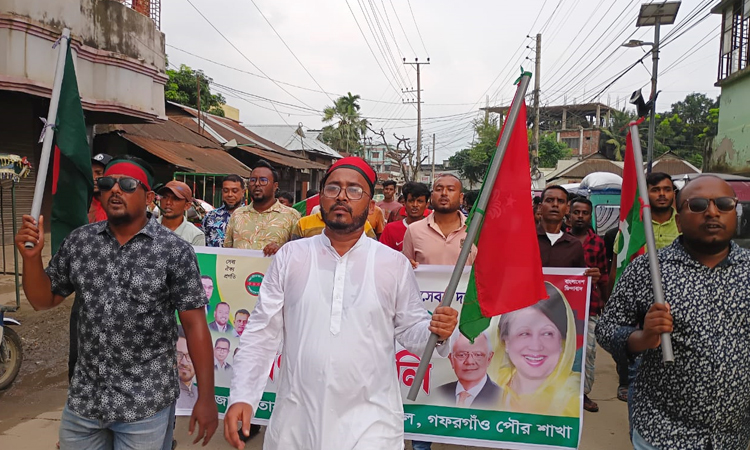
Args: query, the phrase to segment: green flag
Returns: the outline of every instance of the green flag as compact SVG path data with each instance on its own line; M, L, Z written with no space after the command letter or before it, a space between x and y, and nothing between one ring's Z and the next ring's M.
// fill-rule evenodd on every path
M69 41L68 45L55 128L55 142L52 187L52 215L51 219L52 253L55 253L66 236L73 230L88 223L88 211L93 194L93 178L91 166L91 156L83 113Z
M619 279L626 267L635 257L644 253L644 247L646 243L645 231L642 214L642 206L638 189L636 167L632 142L632 137L629 131L626 140L625 164L623 172L623 182L621 194L620 215L620 230L616 247L619 251L616 260L616 275L615 282Z

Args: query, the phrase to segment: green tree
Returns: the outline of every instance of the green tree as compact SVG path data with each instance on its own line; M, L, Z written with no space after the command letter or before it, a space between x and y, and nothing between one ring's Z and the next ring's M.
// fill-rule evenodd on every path
M610 125L601 129L602 134L605 147L605 154L609 157L617 161L622 161L623 159L626 143L626 137L628 130L628 124L636 118L634 114L623 110L621 111L613 109L610 114L611 120Z
M492 156L496 150L496 146L500 131L497 120L490 120L486 121L483 119L474 121L474 126L476 137L470 147L459 151L449 158L450 166L457 168L461 176L469 180L471 184L481 183L489 166Z
M571 149L567 147L565 143L557 141L555 133L541 133L539 141L539 149L538 153L539 159L539 167L545 167L547 168L556 167L558 160L562 159L566 159L570 157L572 153Z
M338 98L333 106L329 106L324 109L322 121L331 124L324 127L321 137L324 142L336 150L361 155L362 151L361 137L366 133L368 124L367 120L361 118L359 101L360 95L352 95L350 92L345 96Z
M213 81L212 78L208 77L200 70L194 70L186 65L181 65L179 70L168 69L167 72L169 79L165 87L165 98L170 101L198 109L198 86L200 83L200 110L206 112L223 117L225 114L221 107L226 101L224 97L220 94L212 94L210 90L210 85Z

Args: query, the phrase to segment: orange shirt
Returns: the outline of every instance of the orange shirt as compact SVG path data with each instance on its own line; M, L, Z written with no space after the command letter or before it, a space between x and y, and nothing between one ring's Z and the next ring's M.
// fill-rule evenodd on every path
M372 212L368 216L367 220L370 224L377 235L381 235L385 227L386 222L385 217L383 211L379 206L375 206Z

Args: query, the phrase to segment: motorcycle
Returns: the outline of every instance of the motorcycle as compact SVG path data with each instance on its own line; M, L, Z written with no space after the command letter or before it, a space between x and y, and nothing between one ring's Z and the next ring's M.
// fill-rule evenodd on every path
M0 391L9 388L17 376L20 370L23 356L21 340L17 333L9 325L20 326L20 322L4 315L4 311L0 311Z

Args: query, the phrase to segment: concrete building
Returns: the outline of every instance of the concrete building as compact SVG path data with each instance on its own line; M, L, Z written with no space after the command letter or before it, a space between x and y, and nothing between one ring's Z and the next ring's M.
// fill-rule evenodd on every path
M718 133L713 146L713 151L709 159L709 171L720 172L728 172L745 175L750 174L750 115L746 107L750 102L750 51L748 31L750 24L750 0L720 0L711 12L722 16L720 53L717 86L721 88Z
M405 183L403 172L398 162L387 156L389 151L393 150L392 146L387 146L383 144L366 144L364 148L363 158L374 168L378 175L378 179L381 184L383 181L392 180L397 182L397 191L400 191L400 187ZM381 185L375 188L379 190Z
M570 104L540 107L540 132L554 132L558 142L563 142L572 150L573 156L582 159L593 154L600 152L610 159L614 159L614 155L607 154L608 152L602 141L601 127L608 127L611 122L611 107L601 103L587 103L583 104ZM496 113L501 116L500 120L502 124L510 106L500 106L481 109L490 113ZM532 120L533 108L527 108L528 119L527 123Z
M111 0L3 0L0 4L0 122L0 140L3 144L2 151L28 157L35 170L39 165L41 146L38 142L43 125L39 118L47 116L58 52L53 46L66 26L71 30L71 47L76 69L82 103L89 132L93 135L93 124L158 122L165 120L164 85L168 79L165 73L164 35L159 29L159 1L134 1L136 9L130 7L134 3ZM37 173L32 169L32 174L18 186L18 216L29 212ZM3 203L6 224L10 223L9 195L5 195ZM45 201L42 212L49 211L49 201Z

